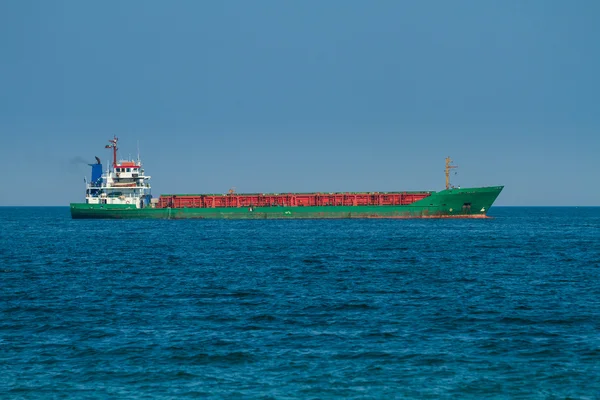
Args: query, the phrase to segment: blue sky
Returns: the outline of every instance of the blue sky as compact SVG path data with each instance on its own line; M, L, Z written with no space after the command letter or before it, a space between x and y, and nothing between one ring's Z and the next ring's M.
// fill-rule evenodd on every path
M444 186L443 162L450 154L460 167L453 183L463 186L506 185L497 205L600 205L599 165L600 143L600 1L301 1L107 1L103 2L7 0L0 2L0 163L0 205L63 205L84 200L83 180L90 168L76 160L108 159L107 140L117 134L122 156L135 155L138 141L147 172L153 177L153 193L225 193L230 187L249 192L438 190Z

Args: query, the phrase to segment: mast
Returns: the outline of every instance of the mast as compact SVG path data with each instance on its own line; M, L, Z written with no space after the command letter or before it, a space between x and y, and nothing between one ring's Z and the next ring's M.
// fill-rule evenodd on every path
M106 145L105 148L112 148L113 150L113 168L116 168L117 162L117 149L118 151L117 145L118 139L115 135L114 138L108 142L112 143L110 145Z
M450 164L453 162L450 157L447 157L445 160L445 167L446 189L449 189L451 185L450 184L450 178L449 180L450 171L451 169L458 168L458 166L452 165Z

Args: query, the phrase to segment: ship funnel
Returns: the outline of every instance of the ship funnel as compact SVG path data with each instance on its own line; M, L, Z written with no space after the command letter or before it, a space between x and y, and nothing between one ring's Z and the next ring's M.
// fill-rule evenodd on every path
M95 185L100 184L102 177L102 165L99 158L95 156L97 163L95 164L88 164L92 167L91 180L91 184Z

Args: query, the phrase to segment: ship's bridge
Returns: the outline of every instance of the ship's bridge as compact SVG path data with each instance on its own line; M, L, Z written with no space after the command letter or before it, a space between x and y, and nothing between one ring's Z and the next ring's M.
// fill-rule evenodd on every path
M122 161L116 164L114 168L114 172L116 172L118 177L123 178L137 178L139 175L141 166L131 161Z

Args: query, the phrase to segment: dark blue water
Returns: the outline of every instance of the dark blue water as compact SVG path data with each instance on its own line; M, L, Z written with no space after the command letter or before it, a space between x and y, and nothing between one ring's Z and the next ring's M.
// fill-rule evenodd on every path
M0 208L0 397L7 398L343 398L600 398L600 208L493 208L493 220L239 221L71 221L68 208Z

